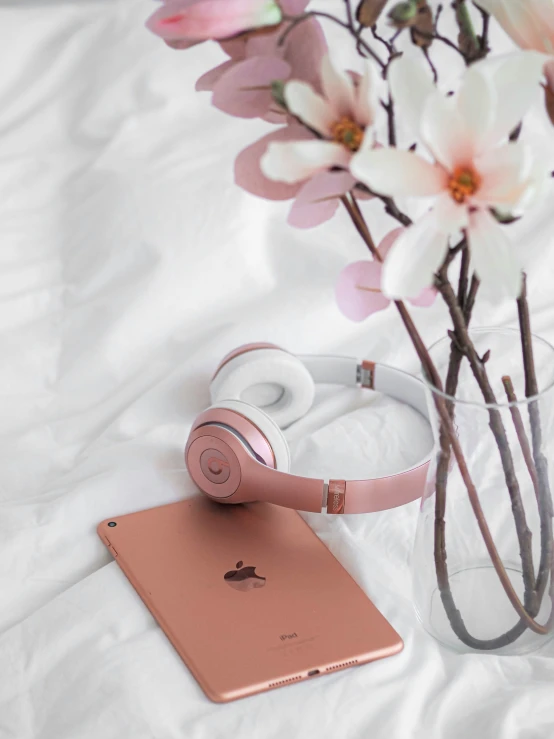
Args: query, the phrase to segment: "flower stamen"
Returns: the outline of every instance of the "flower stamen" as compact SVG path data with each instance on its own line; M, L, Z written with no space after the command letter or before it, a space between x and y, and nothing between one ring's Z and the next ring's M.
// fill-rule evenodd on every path
M449 178L448 187L452 197L457 203L465 203L468 197L472 196L479 188L481 181L480 175L471 167L464 166L456 168Z
M343 116L331 126L331 132L334 140L353 152L359 151L364 135L364 131L357 123L347 116Z

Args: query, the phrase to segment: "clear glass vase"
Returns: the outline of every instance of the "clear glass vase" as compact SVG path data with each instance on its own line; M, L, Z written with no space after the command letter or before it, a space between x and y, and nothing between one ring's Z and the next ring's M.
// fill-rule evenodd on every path
M552 637L552 502L549 477L554 451L554 348L536 336L530 338L539 393L527 399L530 373L525 371L519 330L481 330L469 331L496 402L485 403L482 390L465 356L452 357L451 339L439 340L429 352L450 395L427 386L428 403L436 442L420 512L412 561L413 591L416 612L425 629L441 643L458 651L481 651L502 654L523 654L540 648Z

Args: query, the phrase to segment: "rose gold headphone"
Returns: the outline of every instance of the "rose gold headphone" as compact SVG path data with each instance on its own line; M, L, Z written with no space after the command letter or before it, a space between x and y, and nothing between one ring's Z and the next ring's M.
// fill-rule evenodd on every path
M431 453L411 468L390 476L363 480L325 480L289 475L290 457L288 446L281 430L306 414L313 403L316 383L361 387L377 390L411 406L428 419L424 388L420 381L403 371L381 364L336 356L295 356L272 344L258 343L241 346L223 358L212 379L210 389L213 405L194 420L185 451L185 459L190 475L203 493L222 503L240 503L260 500L299 510L333 514L374 512L400 506L422 496Z

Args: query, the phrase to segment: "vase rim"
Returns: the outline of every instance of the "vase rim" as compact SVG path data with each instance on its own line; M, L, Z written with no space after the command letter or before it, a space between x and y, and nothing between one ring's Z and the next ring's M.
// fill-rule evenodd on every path
M511 402L487 403L483 401L458 399L458 398L438 389L430 383L423 372L422 382L425 386L432 394L443 398L459 406L470 406L482 409L507 409L515 407L526 407L530 403L543 397L551 391L554 387L554 377L538 394L520 399ZM469 335L492 333L502 334L500 333L511 334L518 337L518 341L521 341L520 336L520 330L512 327L490 327L484 326L468 329ZM554 347L550 342L534 333L531 333L531 337L534 344L540 344L552 352L554 359ZM450 336L442 336L430 345L428 349L429 353L439 345L450 341Z

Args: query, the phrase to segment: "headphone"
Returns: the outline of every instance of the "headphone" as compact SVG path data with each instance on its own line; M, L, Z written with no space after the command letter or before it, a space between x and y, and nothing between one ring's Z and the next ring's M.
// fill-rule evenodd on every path
M335 514L376 512L396 507L420 498L423 494L432 448L426 457L411 468L390 476L361 480L326 480L290 475L290 454L288 445L281 430L305 415L313 403L316 384L332 384L376 390L411 406L429 421L423 383L407 373L387 365L340 356L296 356L273 344L257 343L241 346L224 357L211 380L210 392L213 405L197 417L193 424L185 449L185 461L191 477L203 493L221 503L243 503L261 500L297 510Z

